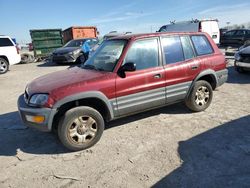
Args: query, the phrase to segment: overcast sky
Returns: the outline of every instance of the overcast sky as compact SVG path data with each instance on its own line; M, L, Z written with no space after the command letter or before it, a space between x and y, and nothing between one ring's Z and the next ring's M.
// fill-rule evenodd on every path
M250 21L250 0L208 0L178 0L129 0L96 0L92 1L76 0L69 1L57 0L45 0L41 1L35 0L0 0L0 34L5 34L17 39L18 42L30 42L29 29L45 29L60 28L65 29L71 26L97 26L100 33L102 35L114 30L121 32L130 31L135 33L156 31L161 26L174 20L179 21L194 19L211 18L218 18L220 27L225 26L227 21L231 24L238 24L245 23Z

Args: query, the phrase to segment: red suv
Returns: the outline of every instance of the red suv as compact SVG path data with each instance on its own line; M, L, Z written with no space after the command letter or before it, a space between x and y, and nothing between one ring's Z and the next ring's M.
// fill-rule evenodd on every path
M114 38L103 42L93 55L80 67L70 68L66 70L53 73L36 79L27 85L24 95L19 96L18 106L21 117L25 124L30 127L34 127L43 131L48 131L57 130L61 142L69 149L75 151L85 149L94 145L100 138L104 130L105 122L140 112L174 103L184 101L189 109L196 112L205 110L211 103L214 89L223 84L227 80L228 74L224 57L211 38L206 33L155 33L149 34L126 35Z

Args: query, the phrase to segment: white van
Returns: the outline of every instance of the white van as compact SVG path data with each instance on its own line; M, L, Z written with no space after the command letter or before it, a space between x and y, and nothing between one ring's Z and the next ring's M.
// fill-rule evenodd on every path
M205 32L209 34L212 38L216 44L219 44L220 40L220 33L219 29L218 20L216 19L202 19L204 20L200 20L200 24L199 28L201 32Z
M199 20L195 19L197 20L186 21L178 22L171 22L171 24L165 25L160 28L158 32L205 32L209 34L216 44L219 44L220 38L220 33L219 29L218 20L216 19L205 19Z
M0 35L0 74L4 74L5 73L9 70L9 66L15 64L19 63L21 61L21 57L19 53L19 50L16 45L13 41L9 36Z

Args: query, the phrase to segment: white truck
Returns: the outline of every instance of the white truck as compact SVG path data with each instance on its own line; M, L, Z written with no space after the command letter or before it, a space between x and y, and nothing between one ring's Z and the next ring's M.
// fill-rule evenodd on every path
M10 65L16 64L20 62L21 61L21 57L19 53L19 50L16 45L13 41L9 36L1 35L0 36L0 74L4 74L5 73L9 70Z

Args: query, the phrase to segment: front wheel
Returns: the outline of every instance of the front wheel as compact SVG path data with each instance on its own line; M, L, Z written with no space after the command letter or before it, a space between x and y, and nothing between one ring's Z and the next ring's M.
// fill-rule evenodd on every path
M197 112L203 111L207 108L208 108L212 100L213 95L213 91L211 86L207 81L202 80L195 82L195 83L191 91L191 92L185 101L186 106L191 110Z
M103 118L99 112L92 108L85 106L81 107L78 107L68 110L59 122L58 131L58 135L60 140L66 148L73 151L77 151L86 149L92 146L98 142L101 137L102 134L104 129L104 122Z
M86 58L84 54L81 55L77 58L76 63L82 64L83 63L86 61Z

